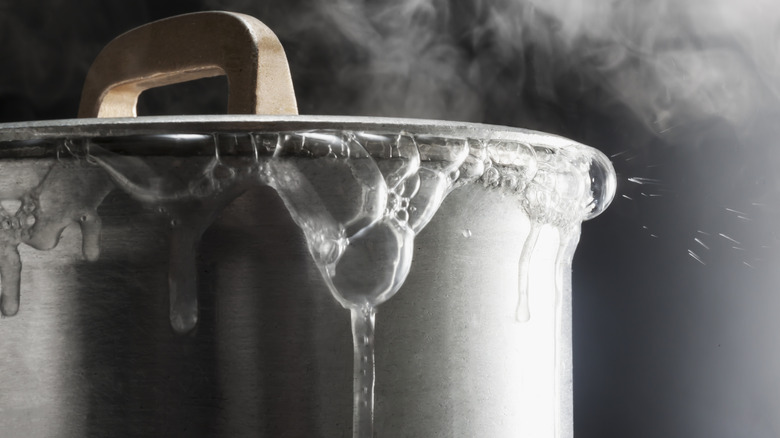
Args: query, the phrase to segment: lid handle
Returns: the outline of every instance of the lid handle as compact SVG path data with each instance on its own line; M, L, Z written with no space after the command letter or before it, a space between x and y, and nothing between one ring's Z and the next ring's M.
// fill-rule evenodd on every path
M283 48L275 34L259 20L247 15L221 11L186 14L156 21L129 31L112 40L100 53L89 70L82 93L79 114L80 118L103 117L135 117L138 96L147 89L203 78L226 75L228 79L228 114L297 115L297 106L288 64Z

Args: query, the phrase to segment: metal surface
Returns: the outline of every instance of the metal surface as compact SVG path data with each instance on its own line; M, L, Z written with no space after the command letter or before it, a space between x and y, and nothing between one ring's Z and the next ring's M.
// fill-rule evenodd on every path
M73 119L0 124L0 141L13 141L138 134L165 134L231 132L269 132L302 131L309 129L324 129L385 132L406 132L487 140L511 140L540 146L559 147L570 145L586 146L561 136L520 128L463 122L416 119L346 116L314 116L310 115L288 116L246 115L197 115L193 116L154 116L121 118Z
M351 341L348 313L333 299L307 251L303 237L273 190L258 188L235 200L206 232L197 250L200 309L199 325L189 335L175 335L168 322L167 284L169 225L117 190L110 194L99 209L103 222L100 259L92 263L81 259L81 241L73 228L67 229L59 247L44 253L23 246L22 308L17 316L0 321L3 378L0 384L0 426L4 436L210 436L349 436L351 428ZM529 225L521 207L497 192L475 185L455 190L416 241L412 271L397 296L377 309L377 436L515 437L529 421L551 421L552 406L534 400L523 388L528 378L540 379L538 369L551 371L553 355L540 353L535 343L553 346L551 295L532 294L532 324L520 324L513 320L517 281L517 260ZM564 335L557 345L564 364L570 360L569 292L564 295ZM571 378L559 389L564 396L564 431L570 427ZM552 282L553 254L538 254L541 276Z

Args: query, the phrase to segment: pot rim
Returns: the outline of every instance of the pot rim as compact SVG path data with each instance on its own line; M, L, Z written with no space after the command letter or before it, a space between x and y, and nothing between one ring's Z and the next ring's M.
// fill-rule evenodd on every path
M117 118L87 118L5 123L0 124L0 142L68 138L87 138L147 134L175 134L250 133L323 130L363 131L393 133L408 133L446 137L455 137L479 140L516 141L535 146L587 148L600 154L598 150L562 136L521 128L466 122L423 119L356 116L325 116L295 115L289 116L269 115L177 115L173 116L152 116Z
M599 208L593 207L583 220L592 218L603 212L612 201L616 190L616 176L610 160L598 150L565 137L527 129L465 122L402 118L340 116L272 115L179 115L175 116L153 116L118 118L85 118L0 124L0 159L5 155L33 157L35 152L59 154L56 148L37 148L40 142L48 143L73 140L132 137L137 141L131 147L134 152L140 152L138 146L154 146L154 140L146 137L171 136L175 141L181 135L210 136L221 134L303 133L315 131L346 131L396 135L405 134L481 142L501 142L522 143L535 149L566 150L590 162L590 175L584 175L600 188L596 190L591 188L593 199L599 198ZM194 153L188 149L180 151L185 155Z

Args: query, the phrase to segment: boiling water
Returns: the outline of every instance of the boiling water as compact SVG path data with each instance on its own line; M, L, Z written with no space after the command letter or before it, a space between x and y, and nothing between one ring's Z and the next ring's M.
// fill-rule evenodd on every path
M312 131L212 136L213 154L178 160L117 154L97 140L71 141L58 145L63 156L43 166L19 166L15 177L1 187L0 198L15 201L0 211L0 274L2 281L0 308L5 316L18 312L21 263L17 247L22 242L42 251L55 247L62 232L70 223L78 223L82 231L84 258L94 261L99 255L100 218L95 211L108 193L117 187L170 223L169 264L170 323L176 332L188 332L198 321L196 252L202 234L226 206L251 187L268 186L274 188L306 238L308 249L333 297L351 313L353 348L353 437L372 438L375 387L374 338L376 308L398 292L411 269L415 236L428 224L449 192L467 184L480 184L523 206L531 225L518 259L517 320L523 322L533 318L533 303L529 301L530 263L542 227L553 227L559 234L556 264L555 330L553 343L560 337L560 296L569 284L570 267L581 221L600 212L613 196L606 181L610 166L590 150L570 143L550 147L512 141L485 141L375 132ZM562 370L554 369L556 386Z

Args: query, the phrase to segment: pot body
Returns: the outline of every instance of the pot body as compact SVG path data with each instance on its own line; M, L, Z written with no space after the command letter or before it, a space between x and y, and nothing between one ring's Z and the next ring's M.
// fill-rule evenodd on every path
M172 331L168 316L169 221L117 189L109 193L97 210L103 224L98 261L83 261L81 239L76 226L66 228L57 247L46 252L19 246L23 262L21 310L17 316L0 321L0 429L4 436L69 437L101 436L350 437L352 426L352 349L349 314L331 295L307 249L305 239L276 192L267 187L253 187L227 206L203 235L195 251L200 315L196 328L183 336ZM518 283L518 259L531 226L518 200L478 184L469 184L451 192L427 227L416 237L411 272L397 295L376 309L376 436L475 437L534 437L571 436L571 382L570 281L565 268L559 302L555 300L557 229L543 227L531 259L530 322L515 321ZM561 316L556 330L556 307Z
M0 126L0 308L8 317L0 321L0 432L9 437L159 436L214 437L348 437L353 431L353 339L349 313L332 294L343 258L335 262L336 278L312 257L320 219L347 229L369 255L384 242L365 240L372 216L414 235L410 271L388 267L406 277L397 293L376 307L374 436L381 437L571 437L572 431L571 332L571 259L579 234L579 222L603 211L614 196L615 172L602 153L563 138L526 130L447 122L327 117L201 116L41 122ZM388 270L353 258L348 262L385 274ZM442 188L452 188L440 204ZM397 256L410 255L405 245Z

